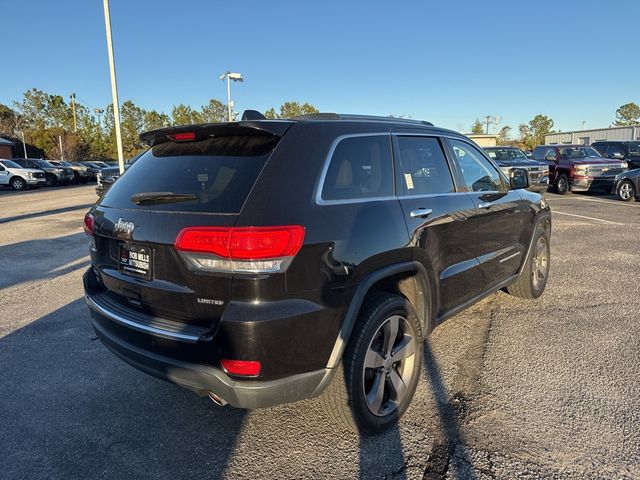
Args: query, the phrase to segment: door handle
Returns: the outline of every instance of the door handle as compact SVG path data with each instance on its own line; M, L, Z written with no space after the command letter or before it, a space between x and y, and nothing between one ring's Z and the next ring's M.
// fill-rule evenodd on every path
M410 217L413 218L420 218L425 217L431 214L432 213L432 209L426 208L419 208L410 212Z
M490 208L493 204L492 202L482 202L478 204L478 208L481 209L486 209Z

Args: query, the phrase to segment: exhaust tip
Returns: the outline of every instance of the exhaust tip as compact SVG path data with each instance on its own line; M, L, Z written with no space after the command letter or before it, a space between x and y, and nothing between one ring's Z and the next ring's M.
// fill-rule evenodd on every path
M223 399L214 393L209 391L208 396L215 404L219 406L223 406L227 405L227 402Z

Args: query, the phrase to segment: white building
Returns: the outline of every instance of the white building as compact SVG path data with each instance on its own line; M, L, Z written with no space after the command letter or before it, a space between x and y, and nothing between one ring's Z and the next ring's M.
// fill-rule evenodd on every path
M545 144L580 144L589 145L597 141L616 140L616 141L633 140L640 140L640 126L625 126L621 127L613 127L598 129L584 130L565 132L553 133L545 136Z

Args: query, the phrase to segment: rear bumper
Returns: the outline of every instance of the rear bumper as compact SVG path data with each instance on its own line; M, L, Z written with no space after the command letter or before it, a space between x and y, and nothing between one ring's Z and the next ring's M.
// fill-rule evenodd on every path
M249 409L262 408L284 403L289 403L312 397L320 393L319 387L331 372L327 369L306 373L271 381L247 381L233 380L220 369L207 365L183 362L139 348L124 341L102 327L98 318L102 315L91 309L92 325L98 337L109 350L125 362L138 369L153 376L173 383L202 395L212 392L233 407Z
M96 289L95 276L90 268L84 275L85 295L91 316L91 323L99 339L117 356L134 367L149 374L204 395L211 392L234 407L251 409L298 401L318 395L329 382L335 370L326 368L327 360L314 363L312 368L303 367L305 358L297 358L299 370L261 379L240 379L229 376L218 365L219 358L258 359L262 361L265 372L280 360L290 366L292 361L289 357L301 332L309 332L308 321L317 319L300 314L291 317L269 318L265 315L251 315L252 319L239 321L233 319L221 322L215 335L204 327L191 327L175 322L137 314L109 303ZM309 357L324 350L315 336L309 335L304 343ZM248 312L236 306L230 306L231 317L246 317ZM278 306L282 313L287 307ZM291 323L292 319L296 320L296 328Z

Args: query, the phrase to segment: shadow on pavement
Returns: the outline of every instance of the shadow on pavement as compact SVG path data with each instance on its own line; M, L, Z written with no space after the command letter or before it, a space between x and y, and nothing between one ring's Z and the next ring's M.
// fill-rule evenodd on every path
M82 232L65 236L53 238L30 240L0 246L0 290L10 287L19 283L47 278L53 279L79 269L85 268L90 264L88 246L85 234Z
M242 410L215 407L211 401L135 370L116 358L97 340L87 320L88 314L84 300L79 299L0 339L0 424L3 438L0 444L0 456L3 460L2 477L10 478L222 478L245 416Z
M424 342L423 363L427 379L435 399L440 426L440 441L435 444L424 473L424 479L444 478L446 474L454 478L473 480L477 478L473 470L473 462L467 455L464 448L464 438L459 428L458 420L459 412L454 406L455 398L450 399L438 364L433 354L428 340ZM455 472L451 469L455 465Z
M0 224L8 223L10 222L27 219L53 215L79 210L87 210L93 206L93 203L89 203L87 204L77 205L66 207L48 210L22 214L10 217L0 218Z

